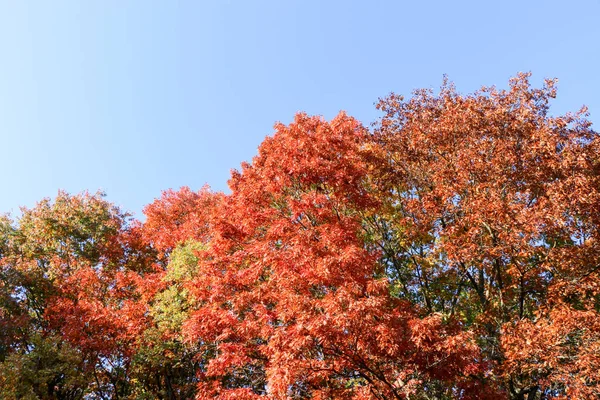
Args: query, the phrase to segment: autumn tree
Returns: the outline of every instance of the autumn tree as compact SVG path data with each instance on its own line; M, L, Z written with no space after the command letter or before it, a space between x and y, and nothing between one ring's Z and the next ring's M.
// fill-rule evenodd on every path
M368 143L371 139L368 131L355 120L342 113L331 122L299 113L290 125L277 124L274 136L266 139L253 161L234 174L230 183L232 194L225 200L205 251L199 253L198 271L189 288L199 306L185 326L189 340L202 344L214 356L202 371L198 398L404 398L423 391L422 386L444 382L460 391L463 376L477 371L477 349L469 334L453 321L444 321L440 314L421 316L409 301L391 296L385 271L378 261L381 253L366 242L363 220L377 211L382 203L371 193Z
M2 398L78 399L91 393L101 398L119 398L128 391L126 372L140 327L144 325L144 305L137 301L136 282L148 268L146 251L136 245L135 234L128 225L127 215L102 198L102 194L72 196L61 191L54 201L45 199L31 209L22 209L22 215L15 224L7 219L3 220L1 244L2 298L0 313L3 325L8 322L9 341L3 340L0 378Z
M376 157L372 177L382 201L381 212L367 220L370 233L376 235L395 294L421 305L423 315L438 313L460 319L465 329L476 336L488 367L485 382L497 388L498 396L517 399L566 398L592 398L600 395L598 271L600 264L599 238L600 180L599 138L585 118L586 109L574 114L553 117L549 113L549 101L555 97L555 80L547 80L542 89L531 88L526 73L511 80L509 90L485 88L471 95L461 95L447 82L438 95L421 89L409 101L393 94L379 102L378 107L383 113L374 133Z

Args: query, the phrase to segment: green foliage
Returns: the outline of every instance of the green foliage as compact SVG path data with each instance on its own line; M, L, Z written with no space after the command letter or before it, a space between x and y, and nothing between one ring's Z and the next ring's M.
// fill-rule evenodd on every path
M0 398L7 400L52 399L71 400L82 399L91 377L84 372L84 364L80 353L59 338L54 336L43 337L36 333L30 339L29 345L9 355L0 365Z
M184 286L185 282L190 280L194 275L197 268L198 259L196 252L203 250L203 244L191 241L177 247L171 254L170 261L167 267L166 273L163 279L167 284L166 288L155 296L154 303L150 311L160 332L180 334L183 322L188 318L189 311L192 304L188 291Z
M200 363L198 346L184 342L181 330L183 324L189 317L193 302L184 284L196 274L198 259L197 252L202 250L204 246L197 242L189 241L176 247L171 253L170 260L162 280L166 287L155 295L150 310L154 325L143 333L140 346L133 358L131 370L133 393L136 399L185 399L193 397L197 380L195 375Z
M23 209L23 216L19 219L18 238L21 253L26 257L37 260L40 265L48 269L49 276L53 278L71 270L79 263L88 263L92 265L102 262L115 261L107 257L107 251L114 243L110 243L124 226L126 222L127 214L123 213L116 207L104 199L104 194L99 192L94 195L86 194L79 196L71 196L64 192L60 192L55 200L45 199L38 203L34 209ZM61 259L60 265L55 265L54 257ZM118 257L119 253L113 254Z

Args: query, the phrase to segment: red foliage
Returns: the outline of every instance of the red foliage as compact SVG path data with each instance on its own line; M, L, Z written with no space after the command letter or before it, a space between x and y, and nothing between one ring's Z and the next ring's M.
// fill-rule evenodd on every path
M365 247L361 218L372 212L379 202L369 194L368 166L365 160L365 143L369 133L355 120L342 113L329 123L319 118L299 114L290 126L277 125L275 135L265 140L252 164L245 164L241 173L235 173L230 183L232 194L226 201L213 231L208 249L203 255L192 291L202 305L187 324L189 339L211 343L216 354L207 366L199 394L200 398L253 398L263 395L276 397L353 398L406 398L422 381L432 379L451 380L473 371L477 351L467 333L461 333L458 326L444 324L438 315L419 320L409 303L390 297L387 282L377 262L379 254Z
M142 229L144 238L154 246L159 252L168 252L179 244L189 240L195 240L203 243L209 240L209 224L211 213L218 205L222 201L223 195L218 193L211 192L207 186L195 193L185 186L178 191L168 190L163 192L161 198L143 208L146 219Z

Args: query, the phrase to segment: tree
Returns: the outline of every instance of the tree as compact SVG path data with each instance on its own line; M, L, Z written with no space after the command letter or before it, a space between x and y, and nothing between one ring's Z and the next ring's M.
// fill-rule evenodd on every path
M198 394L200 398L258 398L264 396L278 398L402 398L418 391L423 382L456 381L475 370L476 346L457 324L444 321L438 314L420 318L408 301L390 296L386 276L378 261L379 253L365 245L362 220L378 209L379 201L370 194L368 155L364 150L370 138L368 132L354 119L342 114L329 123L319 118L299 114L289 127L278 123L274 137L265 140L252 164L244 164L241 172L234 174L230 184L232 194L225 201L212 231L206 251L200 253L199 269L190 289L199 306L185 326L189 339L201 344L214 356L203 370Z
M17 225L8 220L3 221L1 265L3 281L2 321L9 321L12 332L4 345L0 380L12 383L2 395L7 398L20 398L24 396L36 396L46 399L75 399L93 393L100 398L118 398L128 391L126 373L140 328L144 326L144 305L139 303L135 289L137 282L150 267L144 263L143 249L135 247L135 231L128 226L127 215L105 200L101 193L72 196L60 191L55 201L45 199L31 209L23 209Z
M375 130L376 154L373 177L386 211L370 221L371 231L378 235L385 261L399 296L412 299L423 306L425 314L440 313L461 318L466 330L476 335L489 369L485 381L497 388L499 395L516 399L559 398L591 398L600 395L598 347L598 299L600 180L599 138L585 118L585 109L576 114L552 117L548 114L549 102L555 95L555 81L547 80L543 89L531 89L526 73L511 80L508 91L485 88L472 95L459 95L452 85L445 83L439 96L423 90L407 101L393 94L379 102L378 107L384 114Z

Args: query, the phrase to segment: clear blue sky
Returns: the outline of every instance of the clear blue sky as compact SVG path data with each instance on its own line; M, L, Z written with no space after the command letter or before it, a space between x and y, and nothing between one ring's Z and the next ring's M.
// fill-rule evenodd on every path
M224 1L60 1L0 0L0 211L17 213L20 205L31 206L44 197L53 197L59 188L72 192L103 189L111 201L139 215L143 206L161 194L161 190L186 185L196 190L207 183L217 190L225 190L230 170L254 155L261 140L271 133L274 121L288 122L299 110L332 118L341 108L368 124L378 117L372 103L391 91L408 94L417 87L438 87L445 72L463 93L485 85L506 86L507 79L519 71L533 71L536 85L545 77L559 77L559 95L552 112L561 113L588 104L593 122L600 117L600 1L578 1L306 1Z

